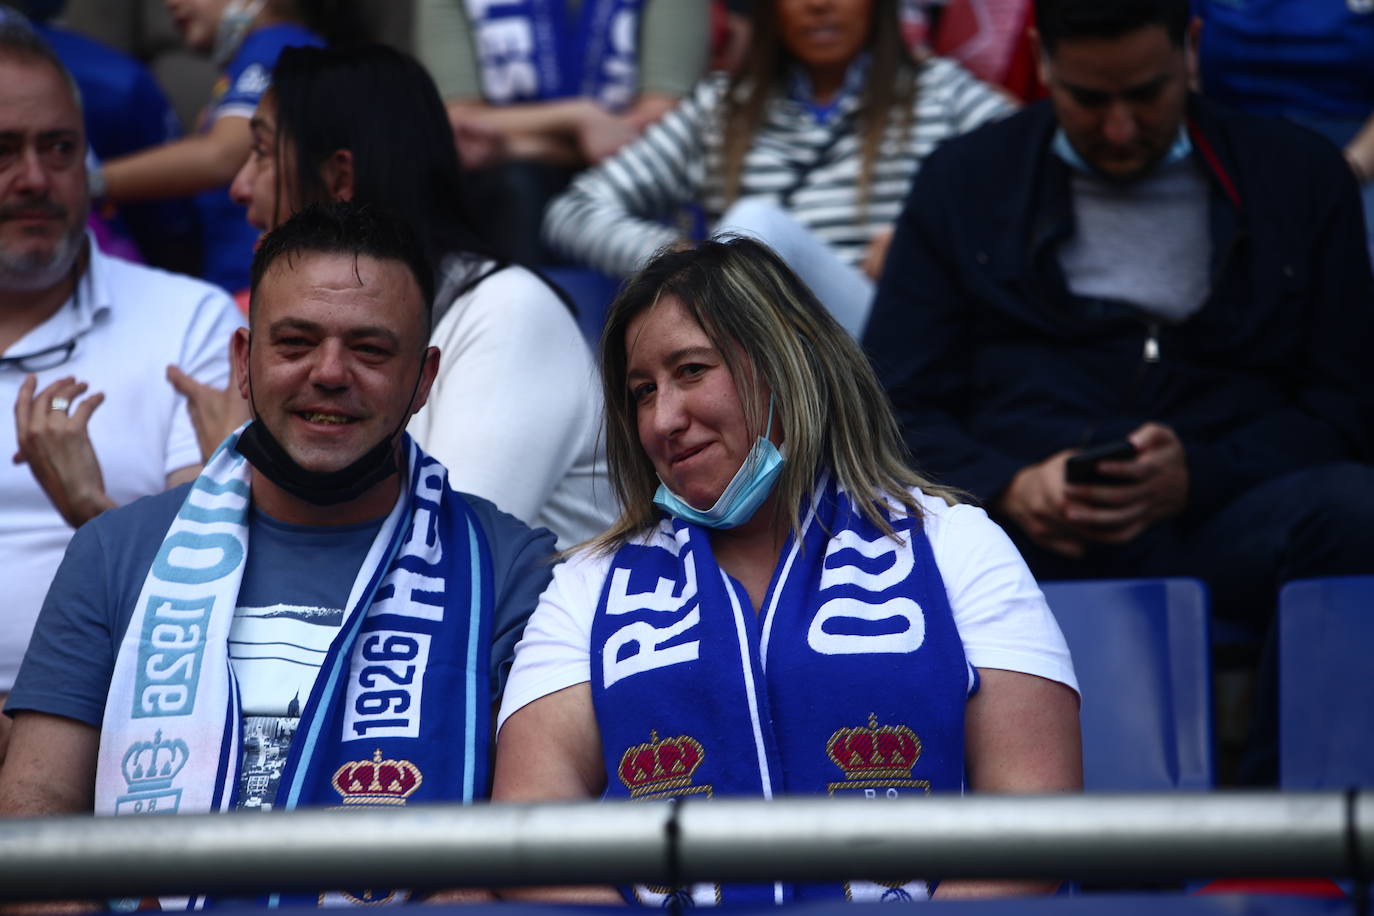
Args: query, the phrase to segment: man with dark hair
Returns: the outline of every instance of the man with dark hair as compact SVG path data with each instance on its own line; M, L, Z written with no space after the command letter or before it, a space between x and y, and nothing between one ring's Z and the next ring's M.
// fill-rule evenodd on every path
M45 593L75 528L106 509L194 478L202 461L184 401L163 379L170 363L205 384L223 385L230 374L224 346L241 320L226 294L208 284L136 265L103 254L88 229L89 194L85 169L86 141L76 86L51 49L17 15L0 16L0 402L14 417L0 427L0 569L5 575L5 602L0 608L0 708L11 687ZM0 760L4 759L8 721L0 716Z
M1355 183L1339 152L1320 138L1281 122L1225 111L1190 93L1198 26L1188 24L1188 0L1041 0L1037 7L1041 68L1051 99L941 147L919 173L898 226L864 341L896 406L915 460L940 479L975 494L1008 529L1038 576L1048 578L1194 574L1208 580L1217 613L1262 621L1280 583L1292 578L1374 570L1374 473L1365 463L1374 451L1374 295Z
M547 582L554 538L447 486L445 470L404 435L405 423L426 401L440 355L427 345L430 268L411 230L398 220L354 204L308 207L268 235L254 258L251 327L234 338L235 375L255 418L214 454L195 483L108 513L76 534L48 597L9 705L15 721L10 759L0 778L0 814L87 812L127 814L470 800L484 797L488 787L490 717L524 621ZM308 899L375 902L387 895L324 893Z
M1163 27L1168 42L1176 48L1184 48L1191 25L1191 0L1108 0L1100 3L1054 0L1037 0L1034 11L1036 39L1040 50L1052 57L1061 39L1115 39L1148 27Z
M425 327L431 325L432 305L435 294L435 276L432 265L419 239L407 225L365 206L349 209L333 210L326 208L315 209L280 232L271 232L259 241L250 270L251 290L250 309L256 304L263 277L279 258L294 259L304 252L327 254L366 254L375 258L398 261L407 268L420 289Z

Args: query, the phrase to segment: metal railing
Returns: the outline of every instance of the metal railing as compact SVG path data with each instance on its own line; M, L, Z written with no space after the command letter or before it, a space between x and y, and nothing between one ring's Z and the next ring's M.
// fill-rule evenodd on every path
M334 887L433 887L712 881L950 878L1071 878L1081 880L1178 880L1206 877L1365 877L1374 872L1374 792L926 797L919 799L791 798L775 801L721 799L680 804L604 803L450 806L117 818L74 817L0 820L0 900L189 893L238 894Z

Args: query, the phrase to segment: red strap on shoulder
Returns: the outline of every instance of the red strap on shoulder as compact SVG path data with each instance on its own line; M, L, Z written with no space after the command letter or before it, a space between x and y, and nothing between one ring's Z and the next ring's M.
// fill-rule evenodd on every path
M1200 152L1209 168L1216 177L1233 206L1238 210L1242 209L1241 199L1229 174L1222 165L1220 160L1210 142L1190 117L1188 125L1189 135L1196 149Z

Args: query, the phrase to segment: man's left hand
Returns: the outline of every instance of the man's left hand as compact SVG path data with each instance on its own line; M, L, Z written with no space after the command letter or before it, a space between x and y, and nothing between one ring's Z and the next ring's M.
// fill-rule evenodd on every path
M655 123L679 103L678 97L663 93L646 92L639 95L636 102L621 115L638 135L650 126Z
M14 409L19 449L13 457L14 464L27 463L35 478L68 524L76 527L115 505L106 494L102 472L87 430L90 417L105 399L103 393L93 394L74 406L75 399L85 393L89 385L72 377L61 378L36 394L37 378L30 374L20 386Z
M1176 516L1186 508L1189 492L1189 478L1186 457L1181 441L1170 427L1149 421L1128 436L1138 452L1130 460L1098 462L1097 468L1102 474L1123 480L1118 484L1065 484L1066 519L1087 539L1103 543L1119 544L1131 541L1156 521Z
M887 228L876 233L866 248L861 265L861 269L868 278L876 283L880 278L890 247L894 233L893 228Z

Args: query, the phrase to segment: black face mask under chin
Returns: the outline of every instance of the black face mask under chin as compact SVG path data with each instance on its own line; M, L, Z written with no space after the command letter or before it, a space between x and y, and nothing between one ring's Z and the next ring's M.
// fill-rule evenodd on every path
M409 413L405 413L399 425L380 442L346 467L333 471L311 471L297 463L258 417L250 375L249 382L249 395L255 419L244 429L235 447L263 476L289 494L314 505L329 506L347 502L361 496L373 487L398 471L396 440L406 425ZM412 404L424 371L424 357L408 402Z
M312 504L322 506L336 505L357 498L398 470L394 433L388 436L346 467L331 472L315 471L304 468L295 461L260 420L255 419L245 428L235 448L266 478L289 494Z

